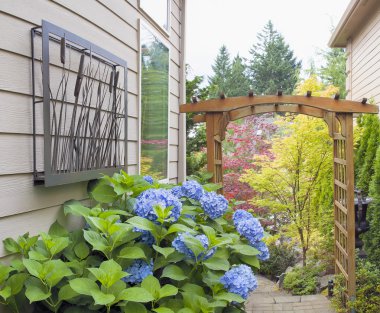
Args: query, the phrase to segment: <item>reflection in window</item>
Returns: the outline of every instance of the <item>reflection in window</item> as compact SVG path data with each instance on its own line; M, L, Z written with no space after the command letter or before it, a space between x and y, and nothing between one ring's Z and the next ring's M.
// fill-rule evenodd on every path
M167 31L169 31L169 0L140 0L140 8L146 12L156 23Z
M141 24L141 36L140 40L141 48L141 175L150 175L157 179L164 179L168 177L168 112L169 90L169 49L143 25Z

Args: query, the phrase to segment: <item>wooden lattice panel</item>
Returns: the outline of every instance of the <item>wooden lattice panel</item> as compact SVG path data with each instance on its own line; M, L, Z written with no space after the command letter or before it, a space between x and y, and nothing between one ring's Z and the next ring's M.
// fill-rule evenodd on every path
M354 193L354 178L353 157L352 152L353 148L352 129L352 114L340 114L334 122L333 138L334 142L334 211L335 221L334 225L335 241L335 267L336 273L342 273L345 278L347 293L344 300L355 294L355 257L354 253L355 243L355 228L354 201L353 197Z

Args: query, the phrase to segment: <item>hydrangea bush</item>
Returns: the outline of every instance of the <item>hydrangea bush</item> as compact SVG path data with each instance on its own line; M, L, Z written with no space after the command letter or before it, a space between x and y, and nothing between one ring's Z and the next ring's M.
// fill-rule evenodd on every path
M4 241L5 248L16 256L8 265L0 264L0 305L4 305L14 312L27 312L25 305L31 303L35 312L86 313L90 312L157 313L225 313L244 312L244 303L250 293L258 287L254 272L259 266L259 260L266 260L269 256L268 249L262 240L265 235L259 221L246 211L239 210L235 212L223 196L216 193L218 186L213 184L200 185L197 181L188 181L178 186L159 183L148 176L129 176L123 171L111 177L104 176L90 192L91 207L77 201L70 201L64 204L64 213L83 218L84 229L69 231L56 222L52 225L48 233L41 233L37 236L22 235L16 240L9 238Z

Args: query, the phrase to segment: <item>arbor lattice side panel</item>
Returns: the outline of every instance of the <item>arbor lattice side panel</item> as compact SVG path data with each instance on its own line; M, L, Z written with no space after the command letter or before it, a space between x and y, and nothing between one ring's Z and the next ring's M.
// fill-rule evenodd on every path
M355 226L354 203L354 180L353 153L353 137L352 114L336 114L333 136L334 146L334 214L335 220L334 224L335 244L335 269L336 273L342 273L345 279L347 294L343 295L345 301L355 294Z

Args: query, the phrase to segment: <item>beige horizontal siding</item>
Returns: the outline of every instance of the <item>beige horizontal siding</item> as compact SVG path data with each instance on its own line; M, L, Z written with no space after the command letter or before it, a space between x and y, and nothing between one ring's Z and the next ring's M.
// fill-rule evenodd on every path
M64 226L69 229L76 229L83 225L83 221L79 218L71 215L66 217L63 214L61 206L55 206L38 210L6 217L0 219L0 238L4 239L8 237L17 238L18 236L28 232L31 236L36 235L41 232L47 232L51 224L52 224L57 220ZM0 245L0 257L5 256L7 253L4 248Z
M33 150L33 146L32 135L8 134L0 134L0 175L31 173L33 172L33 160L32 156ZM137 139L134 141L128 140L127 146L128 164L130 165L134 165L138 164L138 156L137 152L138 144ZM37 171L43 171L43 136L38 135L36 138ZM120 151L124 152L124 144L120 143Z
M60 186L51 187L47 188L43 186L33 186L33 182L30 175L26 174L22 174L18 175L4 175L0 176L0 199L1 203L0 210L0 220L4 217L36 210L48 207L56 206L71 198L76 199L84 199L86 196L86 187L87 183L83 182L81 183L69 184L64 187L65 192L62 192L62 187Z
M380 21L380 11L373 12L373 14L358 32L352 39L352 49L351 68L349 72L349 78L351 82L350 91L349 95L352 100L360 100L363 98L374 99L376 103L380 104Z
M58 218L65 222L60 205L65 201L72 198L81 200L86 198L86 182L53 187L34 186L32 179L33 162L32 153L32 97L30 28L40 25L43 18L88 40L127 61L128 67L128 129L127 136L128 174L138 174L139 88L139 38L138 27L140 18L152 27L158 29L147 16L140 13L137 0L35 0L31 1L19 0L1 0L0 5L0 29L5 30L0 33L0 200L2 204L0 208L0 242L7 237L15 237L28 231L32 234L47 230L51 224ZM179 103L181 80L181 10L182 0L171 0L170 30L168 34L159 30L166 45L170 47L170 88L169 107L170 111L169 130L169 180L174 183L178 180L179 122ZM37 157L37 169L43 171L43 147L42 104L36 104ZM58 55L50 57L52 89L54 89L54 81L60 76ZM41 75L39 61L37 61L36 74L36 96L42 96ZM40 59L41 53L40 39L37 38L35 47L36 59ZM0 243L0 258L6 254ZM72 64L72 72L74 76L78 64ZM66 220L71 225L76 224Z
M360 50L373 40L372 38L376 35L379 28L378 21L379 20L378 11L373 11L372 14L369 18L367 17L362 28L359 30L354 35L352 39L352 47L355 55L356 50L360 55Z

